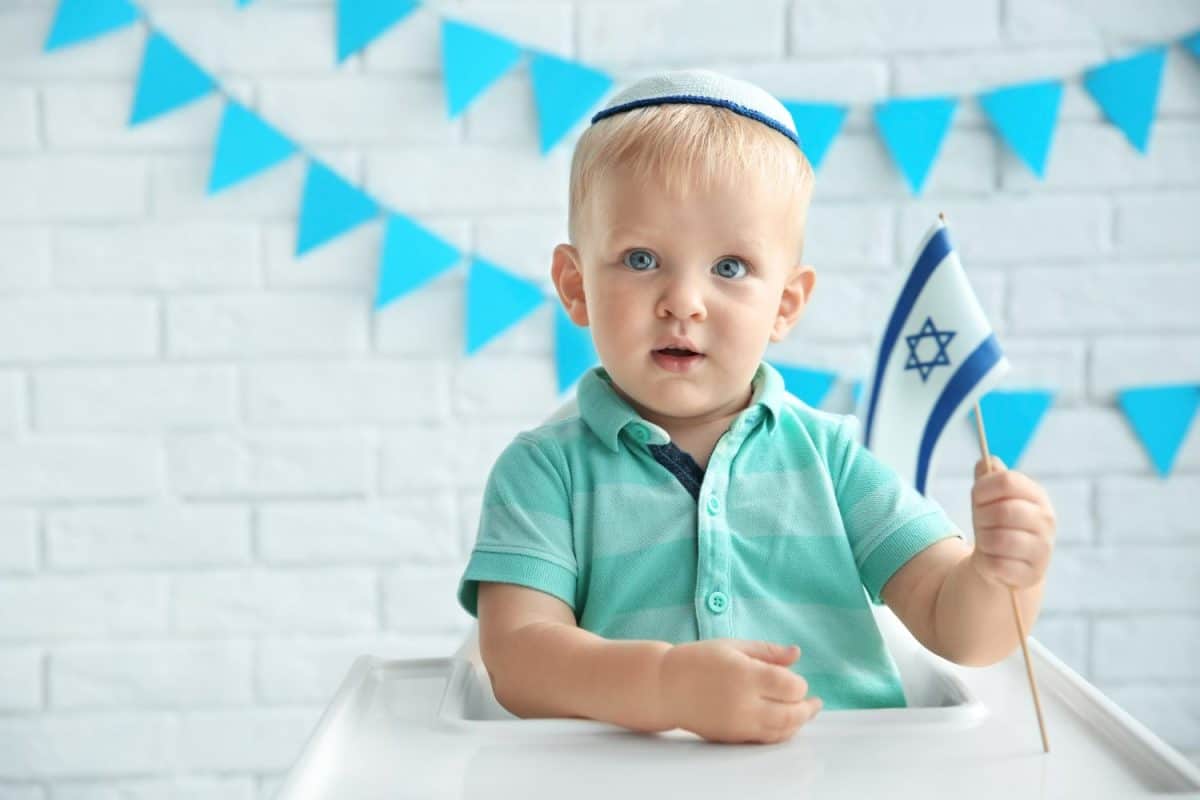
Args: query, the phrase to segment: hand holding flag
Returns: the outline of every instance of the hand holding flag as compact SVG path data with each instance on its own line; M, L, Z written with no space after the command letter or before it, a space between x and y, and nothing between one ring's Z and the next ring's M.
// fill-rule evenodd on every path
M1021 589L1036 585L1044 579L1053 549L1056 526L1054 510L1044 489L1023 473L1007 469L999 458L991 455L990 464L982 458L976 465L974 485L972 491L972 515L975 543L970 562L984 579L996 584Z

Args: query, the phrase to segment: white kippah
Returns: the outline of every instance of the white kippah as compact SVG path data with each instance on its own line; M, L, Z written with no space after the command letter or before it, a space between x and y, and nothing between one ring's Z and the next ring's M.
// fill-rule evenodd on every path
M772 95L754 84L709 71L696 69L660 73L637 80L615 95L605 107L591 118L592 123L617 114L640 107L671 104L704 104L724 108L764 124L781 133L794 143L799 145L798 135L792 117L785 107Z

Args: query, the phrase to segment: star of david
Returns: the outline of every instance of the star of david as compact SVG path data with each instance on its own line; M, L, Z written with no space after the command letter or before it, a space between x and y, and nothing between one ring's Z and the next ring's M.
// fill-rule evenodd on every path
M946 347L956 334L954 331L938 330L929 316L917 334L905 336L910 352L908 359L905 365L905 370L916 369L920 372L923 383L927 380L928 376L934 367L942 365L949 366L950 362L946 352ZM918 352L922 339L931 339L936 352L931 359L922 360ZM928 346L923 348L925 353L929 353L932 348Z

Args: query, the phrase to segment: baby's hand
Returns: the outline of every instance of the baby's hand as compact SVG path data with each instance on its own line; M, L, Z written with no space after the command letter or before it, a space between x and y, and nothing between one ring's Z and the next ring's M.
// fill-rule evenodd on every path
M987 581L1020 589L1038 584L1046 574L1053 548L1056 526L1055 513L1046 492L1028 476L1013 470L1008 470L999 458L992 456L990 472L984 473L984 460L977 461L975 482L972 492L972 508L975 544L970 560L976 569Z
M806 680L787 668L800 654L799 647L726 638L705 640L676 645L665 654L660 673L660 694L665 715L672 725L693 732L710 741L775 743L787 740L823 707L819 697L805 698L809 687Z

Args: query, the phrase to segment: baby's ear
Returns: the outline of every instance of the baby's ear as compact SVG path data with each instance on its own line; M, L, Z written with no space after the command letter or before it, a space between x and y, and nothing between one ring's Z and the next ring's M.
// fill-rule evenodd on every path
M576 247L563 243L554 248L552 260L551 276L559 297L568 316L577 326L586 327L589 323L584 292L581 257Z
M815 270L811 265L799 264L793 267L781 293L780 304L771 335L771 341L781 341L800 319L814 289L816 277Z

